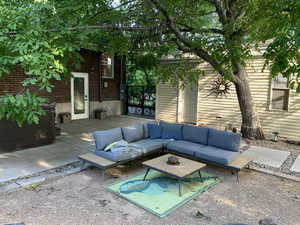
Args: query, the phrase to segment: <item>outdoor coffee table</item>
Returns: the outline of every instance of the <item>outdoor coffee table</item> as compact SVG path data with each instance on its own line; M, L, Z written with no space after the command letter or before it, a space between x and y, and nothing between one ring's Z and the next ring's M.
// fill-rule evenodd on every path
M181 183L184 178L198 171L198 173L201 179L201 182L203 182L201 173L201 169L206 166L206 164L195 161L188 159L182 157L176 156L178 158L180 163L179 165L171 165L167 164L167 161L170 156L174 156L176 155L169 154L167 154L154 159L153 159L143 162L143 164L147 169L143 179L145 181L150 169L153 169L160 172L176 178L178 181L178 186L179 196L181 196Z

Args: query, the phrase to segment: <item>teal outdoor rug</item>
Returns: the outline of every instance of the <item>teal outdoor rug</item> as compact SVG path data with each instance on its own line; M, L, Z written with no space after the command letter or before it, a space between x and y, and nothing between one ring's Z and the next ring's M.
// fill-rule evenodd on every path
M189 201L212 186L218 183L222 178L207 173L201 172L203 179L203 184L197 172L182 181L181 190L183 196L179 197L178 188L178 183L177 179L173 178L154 170L150 170L146 180L144 182L143 179L144 173L136 175L130 178L116 182L106 187L107 190L116 194L143 208L148 211L160 217L164 217L176 209Z

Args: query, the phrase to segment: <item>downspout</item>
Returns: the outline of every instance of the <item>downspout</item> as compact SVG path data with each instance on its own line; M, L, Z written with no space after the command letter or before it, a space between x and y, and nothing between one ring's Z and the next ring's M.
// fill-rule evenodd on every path
M99 101L101 104L102 100L102 72L101 68L102 58L102 52L100 52L98 59L99 60L98 67L99 83L98 81L99 89Z

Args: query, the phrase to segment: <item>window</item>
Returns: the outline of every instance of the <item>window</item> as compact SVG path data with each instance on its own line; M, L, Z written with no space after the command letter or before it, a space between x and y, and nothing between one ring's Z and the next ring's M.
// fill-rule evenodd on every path
M101 59L101 67L103 72L102 77L102 78L106 78L113 79L114 77L114 56L113 54L103 53Z
M288 110L289 96L289 83L288 78L283 77L280 73L279 75L274 78L273 78L272 97L272 109L279 110Z

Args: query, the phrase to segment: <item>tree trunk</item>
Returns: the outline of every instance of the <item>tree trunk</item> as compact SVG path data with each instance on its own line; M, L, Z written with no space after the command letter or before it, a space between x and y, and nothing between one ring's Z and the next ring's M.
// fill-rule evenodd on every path
M241 130L243 137L247 138L256 139L264 139L264 134L262 129L257 111L252 97L250 88L249 84L248 75L245 69L245 67L238 63L235 66L234 78L234 82L238 99L239 104L242 117L242 123Z

